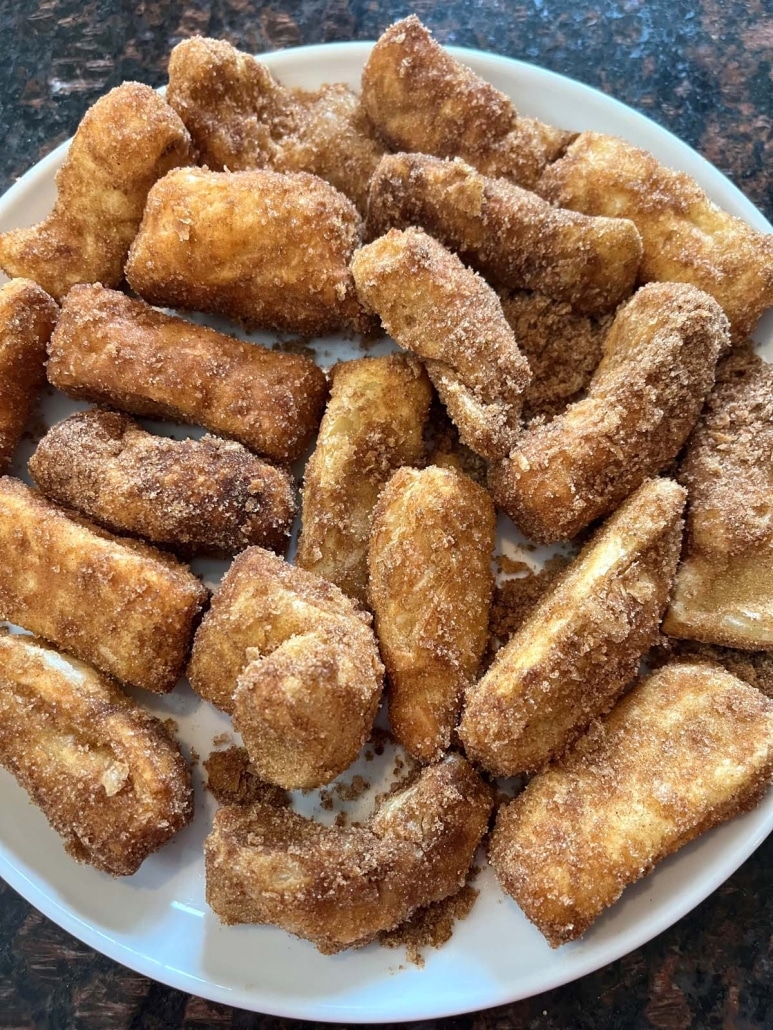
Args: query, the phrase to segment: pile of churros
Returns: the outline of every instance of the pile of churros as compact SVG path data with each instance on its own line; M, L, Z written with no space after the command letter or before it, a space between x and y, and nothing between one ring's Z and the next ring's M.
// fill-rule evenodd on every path
M72 857L114 875L128 875L192 819L191 773L171 732L122 689L169 692L184 674L199 697L231 716L260 789L219 808L205 846L207 902L224 923L273 923L330 953L369 942L462 887L483 839L498 881L553 947L575 939L633 882L686 842L758 802L773 775L773 374L748 339L762 311L773 304L773 239L717 208L694 181L624 141L594 132L570 133L519 114L509 99L446 52L414 15L386 29L365 64L360 95L337 83L309 92L284 88L258 60L214 39L188 39L172 51L166 95L126 82L98 101L81 122L57 179L57 202L45 222L0 234L0 267L12 280L0 290L0 472L7 472L43 383L92 405L48 429L28 463L34 488L6 475L0 482L0 617L18 629L0 635L0 759L40 806ZM282 792L323 787L347 770L371 736L385 690L391 731L419 770L378 802L367 823L328 826L284 804ZM574 540L576 556L531 597L530 612L492 649L495 525L500 512L534 545ZM310 339L333 332L391 335L396 352L321 367L298 346L265 348L159 309L207 313L252 329ZM187 564L198 554L233 559L212 597ZM143 416L204 427L206 435L176 440L147 431ZM285 559L298 506L301 530L293 563ZM502 776L526 787L503 802ZM299 507L294 470L306 456Z

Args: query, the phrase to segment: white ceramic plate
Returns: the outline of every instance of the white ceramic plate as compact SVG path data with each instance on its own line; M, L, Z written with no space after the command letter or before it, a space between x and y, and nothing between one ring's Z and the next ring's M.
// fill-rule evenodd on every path
M36 907L78 938L129 967L184 991L251 1010L297 1018L349 1022L417 1020L482 1009L535 994L577 978L620 957L668 927L719 886L773 829L773 791L755 811L714 831L669 860L636 886L580 941L553 951L498 888L489 869L479 876L480 899L445 948L427 952L423 970L406 963L402 952L374 946L329 958L273 927L223 927L205 905L202 847L214 806L202 788L197 770L197 814L193 824L130 878L116 880L71 861L41 815L7 773L0 773L0 874ZM572 130L591 129L617 134L651 151L664 163L692 174L718 204L766 232L773 229L733 185L701 157L648 119L590 88L535 67L479 52L451 51L511 97L521 111ZM282 82L311 89L324 82L344 81L356 88L370 45L353 43L295 49L262 57ZM0 229L30 223L47 214L54 197L53 177L67 149L65 143L24 176L0 201ZM142 700L163 717L173 715L185 745L206 757L214 736L229 729L228 719L194 697L188 688L180 687L167 699L146 695ZM46 401L45 421L58 419L77 406L57 396ZM773 319L768 318L757 333L769 360L773 358ZM328 340L318 350L324 364L346 349ZM385 759L377 775L389 779L390 765ZM373 782L374 763L362 767Z

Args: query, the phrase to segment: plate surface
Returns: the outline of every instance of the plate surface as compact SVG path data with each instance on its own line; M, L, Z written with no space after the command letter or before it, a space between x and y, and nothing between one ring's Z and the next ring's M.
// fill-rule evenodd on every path
M445 947L427 951L423 970L406 963L403 953L376 946L325 958L310 945L271 927L222 927L205 903L202 846L215 808L195 767L197 813L193 824L131 877L117 880L71 861L43 817L9 775L0 770L0 874L33 905L78 938L129 967L186 992L255 1011L306 1019L353 1022L417 1020L481 1009L529 996L573 980L614 960L661 932L715 890L773 829L773 790L756 810L717 829L662 864L654 874L627 891L621 901L580 941L553 952L496 884L489 868L477 878L481 897ZM773 229L745 197L709 163L662 128L610 98L561 76L501 57L451 47L450 51L514 99L519 111L572 130L592 129L619 135L653 152L664 163L692 174L718 204L765 232ZM356 88L370 44L354 43L309 47L260 56L286 85L313 88L325 82L344 81ZM186 749L207 756L215 736L230 730L229 721L182 686L165 699L143 694L143 702L163 718L173 716ZM0 201L0 229L32 223L47 214L55 195L53 177L67 149L65 143L27 173ZM56 395L44 401L44 420L49 423L82 406ZM317 347L322 364L355 353L341 341L326 340ZM773 360L773 318L768 314L756 335L768 360ZM391 765L388 755L378 768L362 765L374 789L390 779ZM209 581L223 568L195 566ZM23 448L15 472L22 475L30 445ZM304 799L304 809L315 812L313 799ZM177 434L176 429L153 424L159 431Z

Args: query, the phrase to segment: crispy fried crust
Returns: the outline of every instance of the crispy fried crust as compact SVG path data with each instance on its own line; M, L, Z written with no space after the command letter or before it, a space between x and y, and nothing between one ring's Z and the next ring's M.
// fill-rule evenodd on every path
M487 639L488 619L493 583L491 564L495 531L495 512L488 492L460 473L432 466L421 471L404 467L392 477L379 498L374 515L369 555L371 600L380 648L388 672L390 721L393 733L411 754L425 762L437 760L449 746L464 691L476 674Z
M326 377L314 362L304 356L272 351L159 312L139 301L96 285L75 287L68 295L50 344L47 371L50 382L71 397L114 406L135 414L193 423L237 440L245 446L277 461L288 461L300 457L319 420L327 392Z
M773 303L773 235L765 235L717 207L690 176L661 166L652 155L619 139L594 132L583 132L574 140L563 157L545 170L536 189L540 194L560 206L593 215L605 215L630 218L640 232L645 247L639 275L641 282L660 281L690 282L710 294L720 303L729 320L733 338L740 341L753 330L761 313Z
M532 188L546 164L561 152L570 138L569 134L533 119L519 117L510 99L456 60L438 44L414 14L388 27L374 47L362 73L362 98L365 109L382 137L392 149L436 155L440 157L461 157L484 174L508 179L526 188Z
M10 276L24 276L36 281L59 302L73 284L98 281L107 286L117 286L122 278L125 259L139 226L150 186L174 167L192 164L194 155L187 129L172 108L149 86L128 81L110 92L90 108L81 122L63 164L56 177L57 197L53 211L45 220L29 228L14 229L0 236L0 267Z
M199 152L201 162L213 171L240 170L266 167L285 172L310 172L328 181L347 196L365 213L369 180L385 148L376 140L372 125L358 97L345 84L329 84L314 92L287 89L279 84L263 64L224 41L197 37L180 42L171 52L166 99L185 123Z
M678 576L674 597L663 624L665 633L748 650L773 650L773 367L754 356L740 356L725 363L721 370L723 381L718 383L689 442L679 475L689 492L687 545Z
M695 423L706 396L713 384L717 357L727 344L727 320L712 297L687 284L665 283L642 287L617 315L605 340L605 355L590 384L588 395L546 425L534 425L519 441L509 458L492 468L490 482L495 500L530 539L544 543L572 537L596 518L608 514L649 476L659 472L678 452Z
M442 160L421 154L384 155L371 181L366 234L372 239L394 228L421 227L445 245L458 253L462 261L502 287L535 289L557 300L571 304L578 313L599 314L612 310L633 291L642 254L641 238L632 221L622 218L597 218L554 207L542 198L503 179L486 177L460 160Z
M29 470L37 485L49 499L74 509L112 531L139 536L184 554L232 555L252 544L279 550L286 547L295 510L294 486L289 474L257 458L238 443L207 435L202 439L177 440L148 433L128 415L96 409L77 413L50 429L29 461Z
M329 782L352 763L371 730L383 686L383 671L369 616L333 585L259 548L249 548L237 557L224 578L196 635L187 675L195 691L225 711L231 712L259 777L289 789L317 786Z
M73 858L114 875L132 875L148 855L157 850L190 821L194 809L189 768L163 725L90 667L56 653L36 639L0 631L0 763L13 774L64 841L65 849Z
M121 682L161 693L172 690L183 669L195 623L208 592L184 565L146 544L116 537L83 520L73 518L16 479L0 478L0 550L5 558L0 565L0 617L37 634Z
M588 727L592 720L610 709L638 667L642 655L658 637L658 627L672 587L681 544L686 491L668 479L647 481L598 531L496 658L488 673L468 690L459 733L468 757L496 775L508 776L536 770L560 753Z
M554 947L581 936L607 906L615 902L626 886L649 872L655 864L710 828L756 805L773 774L773 701L721 669L703 664L674 663L644 680L562 760L536 776L517 799L500 810L488 853L500 883Z
M356 296L348 264L360 237L360 218L350 201L325 181L306 173L286 174L263 170L218 173L203 169L180 169L165 176L150 191L139 231L131 247L124 273L133 289L150 304L220 314L253 329L271 329L314 336L345 328L364 328L366 324Z
M302 524L295 564L332 582L364 605L367 599L367 555L372 512L381 490L396 468L424 463L423 431L432 397L432 386L419 361L403 354L353 360L335 366L331 374L331 397L321 424L316 448L305 468L303 493Z
M56 322L58 307L49 295L29 279L15 279L0 288L0 475L7 471L40 388L45 381L46 345Z
M413 784L387 797L366 826L346 828L327 827L284 809L262 802L246 807L229 807L218 810L212 831L205 843L207 901L224 923L271 923L312 942L325 955L368 943L381 931L397 926L419 907L453 894L464 882L477 847L487 827L492 803L491 791L462 757L452 754L442 762L424 770Z
M418 228L403 231L393 230L356 252L352 265L357 290L363 302L378 314L390 335L403 347L423 358L429 375L460 434L463 443L486 458L501 458L509 452L519 428L522 395L530 379L529 367L502 312L498 298L484 280L463 265L458 257Z

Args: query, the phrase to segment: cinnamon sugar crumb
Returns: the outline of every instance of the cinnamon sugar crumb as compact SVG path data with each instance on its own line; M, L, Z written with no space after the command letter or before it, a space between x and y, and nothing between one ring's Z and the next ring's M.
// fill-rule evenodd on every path
M379 944L391 948L405 947L407 960L422 969L426 963L421 950L430 947L438 949L452 937L455 923L466 918L469 914L479 894L478 890L466 883L456 894L418 910L409 920L392 930L382 932L378 937Z

